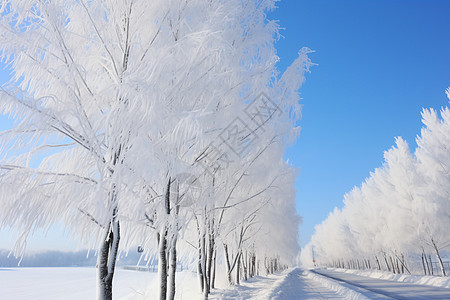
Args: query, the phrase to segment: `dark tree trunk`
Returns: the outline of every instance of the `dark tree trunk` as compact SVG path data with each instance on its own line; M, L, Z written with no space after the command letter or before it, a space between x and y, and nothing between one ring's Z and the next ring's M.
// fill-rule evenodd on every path
M204 277L202 269L202 255L201 250L199 247L198 254L198 261L197 270L199 278L200 286L201 291L203 292L204 290Z
M160 300L166 300L167 298L167 255L166 257L167 251L166 253L167 247L167 240L166 238L167 232L165 228L161 234L159 234L159 259L158 268L160 280Z
M422 259L425 261L428 273L428 275L431 275L431 272L427 257L426 256L423 246L422 249ZM425 276L427 274L426 270L425 272Z
M435 251L435 254L437 258L440 265L441 270L441 274L444 278L446 275L445 268L442 260L437 246L432 237L431 240L433 247Z
M226 263L226 270L228 283L231 285L232 284L231 273L230 259L229 258L228 248L226 244L223 244L224 248L225 257Z
M247 268L248 266L247 256L248 256L246 251L245 258L241 253L242 258L243 274L243 280L246 281L248 280Z
M206 244L205 235L203 238L203 252L202 265L204 284L204 288L203 292L205 299L207 299L210 292L210 280L207 268L207 265L208 255L205 248L206 248L205 242Z
M395 264L393 259L392 256L389 256L391 264L393 274L394 273L395 275L396 271Z
M212 269L213 265L214 247L215 247L214 242L214 236L212 231L214 226L213 224L209 226L209 232L208 237L209 235L209 241L207 249L208 249L207 258L207 265L206 263L207 271L206 269L207 276L206 276L208 288L208 294L212 284Z
M168 294L168 298L169 300L173 300L175 298L176 288L176 283L177 257L177 252L176 248L177 244L178 226L178 219L179 207L177 204L175 211L175 227L173 231L169 257L170 261L169 266L169 282L168 287L169 289Z
M240 283L240 273L241 261L241 257L240 253L236 254L238 255L237 261L236 276L236 284L239 285Z
M391 271L387 258L385 253L384 256L384 257L387 269L389 272Z
M115 268L115 265L118 251L118 247L120 239L120 230L118 221L114 221L111 225L109 225L104 238L100 251L98 258L98 298L101 300L112 300L112 285Z
M427 270L425 264L425 262L426 258L424 258L424 254L422 252L421 257L422 263L424 274L425 275L427 275Z
M216 256L217 252L218 251L214 250L213 259L213 268L211 278L211 289L214 289L215 287L216 268Z
M169 289L168 294L168 298L169 300L173 300L175 297L176 287L175 276L176 278L177 261L176 240L176 236L173 237L174 240L171 245L169 259L170 257L169 272L169 283L168 287Z
M168 231L167 224L170 214L170 191L171 179L169 177L165 194L165 201L166 223L164 224L160 234L158 235L159 249L159 258L158 269L160 277L160 300L167 300L167 292L168 286L167 282L168 276L167 245L167 239Z
M431 275L434 275L434 269L431 257L431 255L428 256L428 257L431 270Z

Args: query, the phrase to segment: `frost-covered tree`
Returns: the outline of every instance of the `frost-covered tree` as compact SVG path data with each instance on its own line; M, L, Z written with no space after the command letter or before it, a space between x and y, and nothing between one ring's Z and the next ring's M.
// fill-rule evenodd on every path
M11 226L19 232L14 254L21 255L25 249L27 235L37 228L47 229L60 222L83 242L96 248L98 257L98 299L111 299L115 264L118 251L140 244L147 250L146 255L159 251L161 299L174 297L176 263L179 257L191 255L191 251L177 255L179 238L198 235L201 271L208 276L208 282L214 282L210 271L216 247L214 240L225 242L226 234L238 228L247 228L245 239L258 223L271 230L259 231L279 237L274 231L287 229L286 235L296 234L297 218L293 212L292 171L282 158L287 140L298 135L297 122L300 116L298 90L310 65L306 49L299 52L299 58L280 76L276 68L277 58L274 44L278 36L278 24L267 19L266 12L274 7L275 1L206 1L190 0L151 1L133 0L107 1L33 1L3 0L1 6L0 56L12 71L12 80L0 90L2 113L15 119L15 127L2 133L2 153L0 185L2 209L0 213L2 226ZM274 225L275 219L262 217L268 212L264 203L279 204L280 216L289 209L290 227ZM288 251L273 247L269 252L287 262L293 250ZM202 192L195 199L184 194L194 184L199 184ZM231 250L239 255L258 244L256 240L244 247L242 243ZM281 244L296 248L296 237ZM274 172L260 172L274 164ZM286 190L273 192L277 184ZM239 214L230 212L240 208ZM207 256L206 245L211 245Z
M309 263L313 249L319 262L326 265L351 268L371 268L386 269L395 273L410 272L411 264L416 270L422 270L426 274L433 274L433 264L430 253L434 253L442 275L446 275L445 267L440 253L449 249L450 243L446 230L450 225L448 196L450 192L450 182L448 164L450 157L450 110L446 107L441 110L440 115L432 109L422 111L422 115L424 126L421 131L421 135L417 137L417 148L412 154L406 141L400 138L396 138L396 145L384 154L385 162L382 167L376 169L363 184L344 196L344 207L340 210L336 209L324 222L317 227L309 245L305 249L302 262ZM406 258L411 258L409 267Z
M445 276L446 272L441 258L440 251L449 248L450 244L450 239L446 228L450 227L450 205L448 200L450 193L449 158L450 160L450 111L448 107L441 109L440 116L432 109L422 111L423 121L426 127L422 128L421 135L417 140L418 147L416 154L419 163L418 168L425 186L420 190L415 209L418 222L417 230L423 243L430 247L435 254L440 266L442 275Z

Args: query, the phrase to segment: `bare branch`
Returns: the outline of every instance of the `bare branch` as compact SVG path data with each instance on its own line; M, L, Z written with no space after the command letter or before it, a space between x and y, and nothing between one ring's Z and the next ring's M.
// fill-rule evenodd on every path
M85 211L80 208L78 208L79 211L86 216L90 218L91 222L92 221L103 229L106 227L99 222L89 213Z

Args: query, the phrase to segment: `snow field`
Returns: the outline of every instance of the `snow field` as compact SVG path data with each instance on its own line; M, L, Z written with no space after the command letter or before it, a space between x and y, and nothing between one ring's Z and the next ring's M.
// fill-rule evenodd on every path
M63 299L68 300L95 299L96 293L96 269L79 267L69 268L0 268L0 299L5 300L59 300ZM156 276L156 273L131 271L122 269L117 269L114 279L113 292L116 299L121 299L137 292L148 286Z
M201 293L199 292L198 281L196 274L190 271L182 271L176 273L176 290L175 299L202 299ZM155 300L159 299L159 281L157 273L151 273L153 275L150 282L146 285L142 286L133 293L132 293L125 297L119 299L126 300ZM150 272L144 272L132 271L138 273L148 273Z
M96 294L95 268L74 267L76 268L0 268L0 300L56 300L65 299L69 300L94 299ZM209 299L255 299L259 300L270 299L320 299L346 299L331 288L324 287L310 272L295 268L265 277L261 276L256 276L237 286L228 286L223 279L218 280L218 287L210 295ZM158 299L158 287L159 281L156 272L145 272L117 269L114 279L113 293L114 299L127 300L147 300ZM198 280L195 273L188 271L177 272L177 286L176 299L201 299L204 297L199 293ZM349 299L366 299L353 297ZM339 287L341 293L344 288Z
M355 299L359 300L372 299L383 299L382 295L313 273L311 270L303 270L299 268L292 268L279 273L266 276L256 276L236 286L228 286L225 279L219 277L217 283L218 288L214 289L210 295L209 299L251 299L264 300L268 299L279 300L304 299ZM96 291L96 269L80 267L67 268L0 268L0 300L55 300L66 299L70 300L89 299L95 299ZM118 268L116 271L113 290L115 300L149 300L158 299L159 283L157 273L127 270ZM420 284L426 284L448 288L450 278L442 278L426 276L413 276L389 274L385 272L332 269L334 271L347 273L379 279L383 279ZM201 299L204 297L199 293L198 280L195 273L188 271L177 272L177 286L176 299Z

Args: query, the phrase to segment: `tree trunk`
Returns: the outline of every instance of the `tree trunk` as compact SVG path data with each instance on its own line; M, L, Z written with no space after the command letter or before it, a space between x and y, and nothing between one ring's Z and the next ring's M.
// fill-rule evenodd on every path
M232 285L231 273L231 269L229 256L228 249L227 245L224 242L223 247L224 245L224 250L226 263L226 267L227 279L229 284Z
M211 289L214 289L215 287L216 268L216 258L217 252L218 251L214 250L213 259L213 268L211 278Z
M246 253L244 257L241 252L242 259L243 273L243 280L246 281L248 280L247 268L248 266L247 256L248 256L247 252L244 253Z
M166 254L167 248L167 238L166 240L167 231L164 227L162 231L159 235L159 254L158 267L160 282L160 300L166 300L167 298L167 258Z
M169 270L168 287L169 289L168 294L168 298L169 300L173 300L175 297L176 288L176 284L175 279L176 279L177 261L177 250L176 252L177 238L178 228L175 228L172 239L172 241L169 254L170 263L169 264ZM177 209L178 211L178 206Z
M160 282L160 300L167 300L167 291L168 287L167 283L168 275L167 247L168 226L167 224L169 220L171 208L170 207L170 194L171 178L169 177L165 194L165 205L166 219L160 234L158 235L159 249L159 256L158 267Z
M367 260L367 269L371 269L371 262L369 258Z
M423 246L422 248L422 255L424 261L425 261L427 268L429 276L430 274L431 276L431 272L428 260L425 253ZM425 270L425 275L427 275L427 273Z
M200 288L203 293L204 289L204 277L202 269L202 261L201 244L200 246L199 244L198 254L198 258L197 271L199 279L200 287ZM200 240L199 243L200 244Z
M173 300L175 298L176 284L175 280L177 264L176 251L175 245L173 245L170 250L170 254L169 257L170 259L169 270L168 289L169 287L168 294L168 298L169 300Z
M431 275L434 275L434 270L432 261L431 256L430 254L428 257L431 270Z
M427 258L424 258L424 254L422 253L421 255L422 263L424 274L425 275L427 275L427 270L425 264L425 259Z
M433 239L432 237L431 240L431 241L435 251L436 256L440 265L441 270L441 274L444 278L446 275L445 268L442 261L438 248Z
M236 254L238 255L237 261L236 276L236 284L239 285L240 283L240 275L241 259L241 253Z
M208 281L208 289L210 289L212 284L212 269L213 265L214 247L214 237L212 231L212 226L210 226L209 229L209 241L208 246L207 265L206 263L207 269L206 271L207 275L206 277Z
M383 254L387 268L387 269L390 273L391 270L385 253L383 253Z
M261 259L258 259L257 262L257 274L259 277L262 273L261 274L262 270L262 264Z
M179 229L178 218L180 208L179 204L179 185L177 185L176 197L177 197L176 201L175 210L170 210L171 216L173 217L172 230L172 235L171 246L169 252L169 257L170 263L169 261L168 288L169 288L168 295L168 300L174 300L176 291L176 282L177 260L177 248L176 250L178 234ZM170 188L170 180L168 186ZM170 198L169 200L169 206L170 204Z
M253 254L252 261L252 269L253 269L252 273L252 277L256 275L257 275L257 269L256 260L256 256L257 255Z
M390 258L390 260L392 268L392 272L395 274L396 273L395 264L393 260L392 256L388 257Z
M105 233L105 237L103 241L97 261L97 265L98 269L97 271L98 283L97 298L100 300L112 300L112 285L115 268L115 266L120 238L120 229L118 221L113 221L111 225L108 226Z

